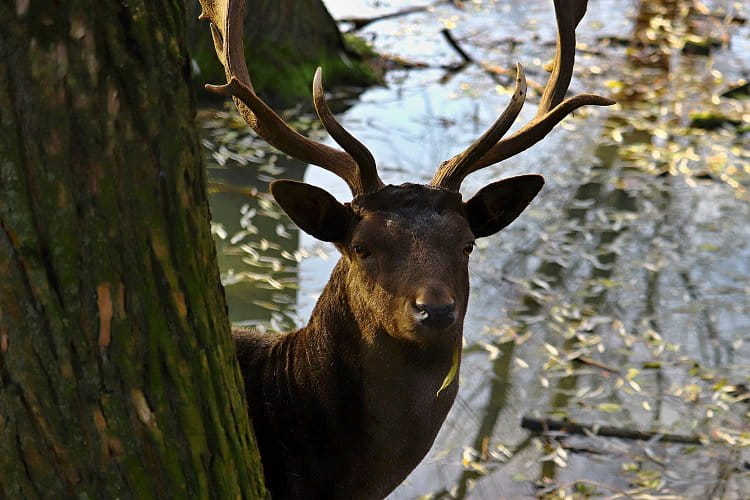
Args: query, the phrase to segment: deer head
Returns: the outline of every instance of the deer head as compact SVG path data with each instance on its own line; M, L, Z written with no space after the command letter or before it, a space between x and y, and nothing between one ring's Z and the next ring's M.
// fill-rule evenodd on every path
M543 92L536 116L511 136L504 138L522 108L526 95L526 80L522 66L518 63L514 91L504 112L479 139L462 152L441 164L428 185L385 186L379 177L373 155L336 120L326 103L320 67L315 73L312 92L315 109L325 128L344 151L313 141L293 130L255 94L245 63L242 41L244 1L240 0L201 0L203 11L200 17L210 20L216 51L225 69L227 83L219 86L207 85L209 91L232 97L245 122L263 139L286 154L331 171L345 181L354 196L350 203L341 203L319 187L288 180L277 180L270 185L274 198L299 227L320 240L334 243L349 263L348 287L356 288L349 294L374 322L389 335L424 342L446 329L460 332L468 298L468 259L476 239L494 234L512 222L538 193L544 182L541 175L523 175L490 183L464 203L458 190L465 176L524 151L547 135L564 117L584 105L612 105L612 99L586 93L564 99L572 74L575 51L575 29L585 12L587 0L554 0L558 31L557 51L552 72Z

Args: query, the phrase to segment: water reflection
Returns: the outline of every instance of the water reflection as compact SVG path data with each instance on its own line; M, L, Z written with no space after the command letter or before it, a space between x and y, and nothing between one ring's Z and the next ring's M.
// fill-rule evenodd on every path
M245 131L231 133L234 118L223 114L217 118L209 109L201 113L204 118L203 137L210 189L209 198L214 223L213 232L231 322L279 331L289 330L298 325L298 264L306 254L299 249L300 231L275 204L269 194L269 183L277 177L302 181L307 165L299 161L274 155ZM248 162L248 157L255 161Z

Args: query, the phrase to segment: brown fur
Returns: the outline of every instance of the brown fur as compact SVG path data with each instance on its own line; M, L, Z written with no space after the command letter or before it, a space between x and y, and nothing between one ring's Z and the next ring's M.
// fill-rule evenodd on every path
M438 395L438 391L449 370L454 349L459 349L469 292L467 247L474 239L466 206L458 193L439 188L414 185L392 186L355 198L350 205L336 204L318 189L294 183L289 197L277 188L273 190L279 202L296 222L315 234L317 225L325 225L325 235L340 235L335 243L342 255L314 309L307 327L274 337L242 328L233 331L251 415L269 489L274 498L324 498L367 499L384 497L402 481L427 453L456 396L458 377ZM413 306L417 289L430 300L454 300L456 321L446 328L427 328L415 318ZM308 190L304 206L299 205L297 189ZM352 249L365 246L369 255L363 257Z

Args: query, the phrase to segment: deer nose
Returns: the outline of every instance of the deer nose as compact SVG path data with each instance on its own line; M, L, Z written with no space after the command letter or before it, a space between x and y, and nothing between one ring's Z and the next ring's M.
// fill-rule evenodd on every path
M445 329L452 325L456 321L455 306L455 301L446 290L432 288L422 288L417 292L413 305L415 312L415 317L420 324L429 328L440 329Z

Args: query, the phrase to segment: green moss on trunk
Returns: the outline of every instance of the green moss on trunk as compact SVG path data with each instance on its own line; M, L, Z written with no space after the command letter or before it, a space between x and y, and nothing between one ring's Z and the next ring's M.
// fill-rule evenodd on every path
M201 164L185 39L187 18L182 1L42 1L3 3L0 10L0 224L0 498L256 498L263 495L262 474L244 400L210 233L205 174Z
M365 41L353 42L353 37L347 36L345 40L321 0L301 0L281 2L269 0L252 0L247 2L247 12L244 25L246 59L254 87L259 94L277 105L289 105L309 100L313 76L316 66L324 67L327 88L339 85L368 86L378 82L378 78L366 60L372 54L362 50L366 45ZM201 22L190 28L190 50L194 63L196 86L202 88L204 82L220 83L225 81L224 70L216 57L210 33ZM190 15L197 18L200 11L197 1L190 6Z

